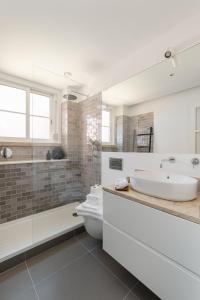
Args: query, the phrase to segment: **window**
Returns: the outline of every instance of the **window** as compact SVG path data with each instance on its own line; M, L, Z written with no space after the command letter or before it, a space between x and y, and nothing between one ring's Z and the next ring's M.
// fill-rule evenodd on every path
M103 110L102 113L102 143L111 143L111 120L110 111Z
M4 137L8 137L25 138L26 136L26 92L23 90L2 85L0 85L0 136Z
M29 141L32 139L42 141L47 141L51 140L51 137L55 135L53 131L53 117L51 114L52 101L53 97L52 95L46 95L28 88L26 89L0 84L0 138L11 140L20 140Z
M50 99L49 97L34 93L31 93L30 96L30 137L34 139L50 139Z

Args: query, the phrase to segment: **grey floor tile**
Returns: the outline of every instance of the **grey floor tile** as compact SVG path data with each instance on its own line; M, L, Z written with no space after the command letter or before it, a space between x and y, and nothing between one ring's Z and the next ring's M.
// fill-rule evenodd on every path
M105 270L105 268L90 254L88 254L54 275L50 278L42 282L36 287L40 300L95 300L122 300L125 295L127 294L128 290L119 280L115 279L111 273Z
M26 289L26 290L19 293L11 300L38 300L38 298L33 288L28 288L30 289Z
M48 250L28 260L27 261L28 268L30 272L32 278L35 284L39 283L41 280L49 276L53 273L64 267L64 266L69 264L74 260L85 254L87 252L81 244L74 238L72 238L63 243Z
M157 296L150 290L144 285L141 283L140 283L132 290L134 291L132 291L134 295L136 295L139 299L140 300L157 300L161 299Z
M92 253L101 263L103 263L106 268L107 268L119 278L128 288L131 288L139 281L130 273L122 266L115 260L102 249L103 248L98 247L93 250Z
M29 294L30 297L26 299L30 299L30 300L34 299L34 292L32 288L32 283L26 267L24 263L22 263L16 267L1 274L0 277L0 299L3 300L23 299L23 296L19 296L22 295Z
M136 295L131 292L129 292L125 297L123 300L140 300Z
M86 231L81 233L76 236L81 243L89 250L91 250L95 248L96 246L101 245L102 245L102 242L103 241L99 240L92 238Z

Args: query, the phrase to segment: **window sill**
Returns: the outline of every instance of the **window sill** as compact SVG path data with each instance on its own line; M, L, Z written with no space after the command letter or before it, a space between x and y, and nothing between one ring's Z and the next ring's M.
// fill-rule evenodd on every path
M0 146L7 146L20 147L24 146L22 147L39 147L44 146L42 147L49 146L61 146L61 143L47 142L40 142L42 143L36 142L28 142L18 141L14 142L8 141L9 142L3 141L0 140Z

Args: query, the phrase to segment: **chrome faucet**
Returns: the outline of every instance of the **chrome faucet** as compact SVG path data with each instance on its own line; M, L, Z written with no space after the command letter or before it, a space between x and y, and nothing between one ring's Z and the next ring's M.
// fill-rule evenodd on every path
M161 159L160 166L160 168L163 168L163 162L167 162L174 163L176 159L174 158L176 157L171 156L165 159Z

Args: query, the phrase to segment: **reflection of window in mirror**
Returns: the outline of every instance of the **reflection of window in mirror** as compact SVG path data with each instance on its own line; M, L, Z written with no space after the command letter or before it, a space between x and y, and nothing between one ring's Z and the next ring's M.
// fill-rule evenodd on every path
M108 110L103 110L102 113L102 143L105 144L111 144L111 112Z

